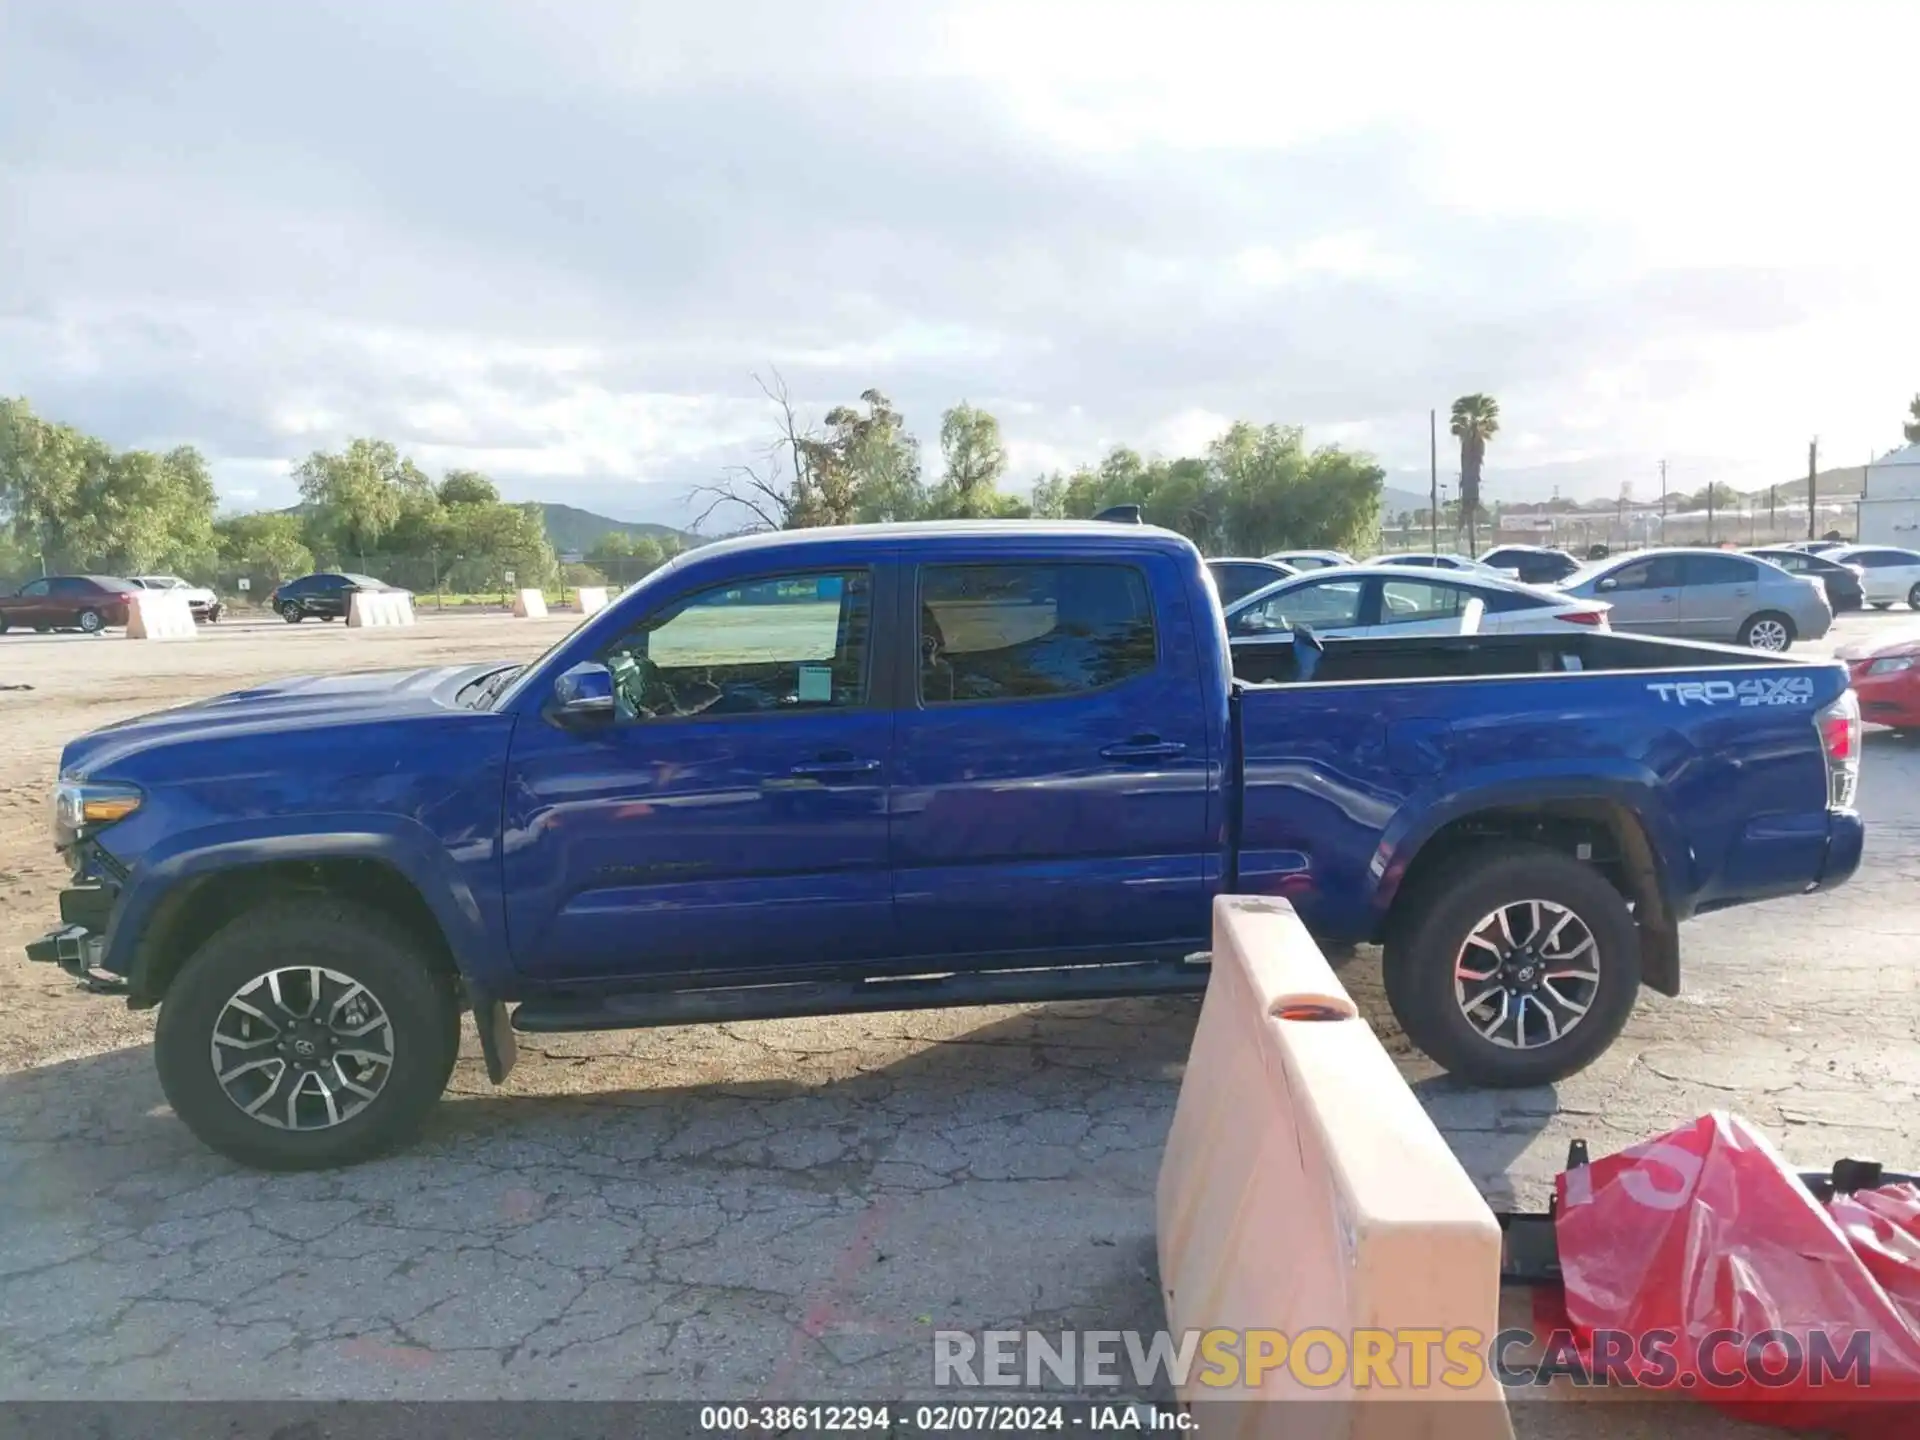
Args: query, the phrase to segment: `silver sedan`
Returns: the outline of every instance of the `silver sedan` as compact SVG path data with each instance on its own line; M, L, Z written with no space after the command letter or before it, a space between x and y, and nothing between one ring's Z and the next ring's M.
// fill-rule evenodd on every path
M1611 623L1616 630L1661 636L1735 643L1768 652L1783 652L1795 641L1820 639L1832 626L1832 611L1823 587L1815 579L1793 575L1757 557L1710 549L1667 549L1616 556L1577 572L1556 588L1571 596L1609 602Z

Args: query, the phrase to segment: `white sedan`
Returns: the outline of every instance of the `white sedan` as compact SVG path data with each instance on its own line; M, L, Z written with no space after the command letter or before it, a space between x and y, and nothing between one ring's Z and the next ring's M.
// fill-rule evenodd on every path
M1335 567L1352 566L1355 562L1351 556L1337 550L1300 550L1277 552L1263 556L1265 560L1284 564L1298 571L1309 571Z
M197 621L219 621L225 608L218 595L209 588L192 585L181 577L168 575L143 575L130 577L131 583L142 589L177 593L187 601L193 618Z
M1888 546L1854 545L1826 551L1821 558L1859 569L1865 603L1882 610L1896 603L1903 603L1920 612L1920 552Z
M1395 565L1367 565L1310 573L1272 584L1248 595L1225 610L1229 636L1235 643L1288 639L1293 626L1303 623L1322 637L1391 637L1458 634L1469 604L1477 599L1483 606L1478 632L1567 634L1572 629L1610 630L1607 602L1574 599L1553 590L1507 580L1488 572L1412 572Z
M1407 554L1388 554L1377 556L1365 563L1372 565L1389 565L1498 575L1510 579L1519 579L1519 571L1513 568L1493 566L1474 558L1454 553L1411 553Z

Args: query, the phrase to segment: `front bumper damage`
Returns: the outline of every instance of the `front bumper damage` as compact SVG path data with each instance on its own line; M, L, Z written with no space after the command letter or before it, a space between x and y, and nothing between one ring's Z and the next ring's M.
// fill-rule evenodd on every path
M108 928L117 892L101 884L77 884L60 892L61 924L26 946L30 962L53 964L74 977L82 987L94 993L126 993L126 978L101 968L106 953Z

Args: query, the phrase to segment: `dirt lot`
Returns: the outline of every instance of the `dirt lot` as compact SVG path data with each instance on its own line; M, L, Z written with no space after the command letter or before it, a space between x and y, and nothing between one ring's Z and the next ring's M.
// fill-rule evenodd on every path
M46 840L46 797L64 740L108 721L288 673L534 654L571 622L437 617L408 632L232 624L187 645L20 635L0 640L0 691L0 1397L474 1397L877 1398L927 1392L933 1327L1154 1328L1152 1183L1191 1027L1192 1003L1111 1003L766 1023L624 1035L534 1038L509 1087L491 1090L470 1047L426 1140L402 1156L338 1174L265 1179L203 1151L164 1109L146 1048L151 1022L24 961L19 946L50 923L61 878ZM1724 912L1688 927L1684 998L1646 997L1622 1042L1597 1067L1554 1090L1485 1095L1453 1087L1405 1049L1379 995L1377 957L1364 952L1346 972L1357 998L1490 1198L1538 1204L1575 1135L1606 1151L1714 1107L1745 1113L1803 1164L1855 1153L1920 1166L1920 747L1872 736L1865 771L1868 859L1855 882L1833 894ZM1920 616L1849 617L1840 640L1915 628Z

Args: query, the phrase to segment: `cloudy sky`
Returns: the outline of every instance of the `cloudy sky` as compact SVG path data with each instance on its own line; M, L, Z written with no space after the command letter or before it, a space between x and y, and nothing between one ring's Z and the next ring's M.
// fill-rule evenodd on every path
M426 465L486 468L515 498L565 500L626 518L683 520L685 491L763 445L770 421L753 376L776 370L813 411L878 385L930 442L942 408L964 397L1001 415L1018 484L1121 444L1190 453L1235 417L1306 424L1310 437L1370 447L1402 483L1425 487L1427 410L1471 389L1496 393L1506 420L1486 481L1495 498L1656 492L1663 455L1677 487L1789 479L1817 433L1825 462L1853 465L1890 446L1920 377L1920 209L1913 86L1920 5L1711 3L1324 4L1014 0L731 3L643 0L414 0L286 5L255 0L7 0L0 4L0 390L123 445L200 444L233 506L288 503L290 462L356 433L394 438Z

